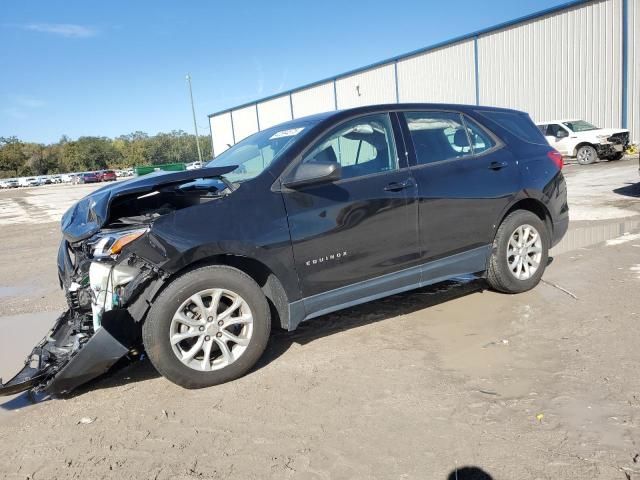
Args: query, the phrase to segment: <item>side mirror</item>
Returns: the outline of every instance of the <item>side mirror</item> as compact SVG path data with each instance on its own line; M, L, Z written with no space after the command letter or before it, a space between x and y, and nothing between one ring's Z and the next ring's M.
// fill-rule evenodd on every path
M567 131L563 129L558 129L557 133L556 134L556 138L565 138L569 135Z
M305 186L335 181L341 179L341 165L337 162L325 162L319 161L300 164L295 170L283 183L286 187L294 189Z

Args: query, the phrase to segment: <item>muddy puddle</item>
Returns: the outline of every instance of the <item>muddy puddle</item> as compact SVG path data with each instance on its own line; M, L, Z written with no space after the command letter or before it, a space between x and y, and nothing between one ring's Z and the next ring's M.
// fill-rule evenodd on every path
M629 233L640 231L640 217L634 217L632 218L606 222L599 222L584 226L570 226L570 229L560 243L551 250L551 255L558 255L570 251L591 246L609 240L617 238Z
M20 295L24 293L27 289L26 288L16 287L6 287L0 286L0 298L15 297L16 295Z
M5 382L11 378L22 368L25 358L33 348L48 332L57 318L57 312L39 312L33 313L0 317L0 329L6 333L0 336L0 376ZM0 397L0 418L17 409L29 405L24 394L13 397Z

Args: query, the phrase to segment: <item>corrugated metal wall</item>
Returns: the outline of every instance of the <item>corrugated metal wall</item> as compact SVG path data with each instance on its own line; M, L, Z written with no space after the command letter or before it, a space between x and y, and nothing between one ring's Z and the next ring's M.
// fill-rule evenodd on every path
M318 113L335 110L334 82L328 82L316 86L298 91L292 93L292 101L294 118L299 118Z
M216 156L223 152L235 143L233 132L233 126L230 112L210 117L210 124L212 139L213 155Z
M336 92L338 109L343 109L366 105L386 103L396 103L395 73L393 63L380 67L362 72L336 80Z
M628 85L627 108L629 123L628 127L632 132L632 137L636 142L640 141L640 31L640 0L629 0L629 15L628 19L629 23L628 54Z
M214 154L218 155L225 149L230 137L229 118L233 118L233 130L236 142L257 131L293 118L298 118L321 112L377 103L418 102L476 103L476 94L480 104L510 107L527 111L536 120L570 117L582 118L604 127L620 127L622 123L622 62L623 2L628 1L628 94L627 117L633 140L640 141L640 36L640 0L593 0L518 23L470 35L453 43L392 59L385 63L337 77L319 84L305 87L235 109L211 116Z
M235 141L238 142L252 134L257 132L259 129L256 105L251 105L231 112L233 122L235 137Z
M480 104L502 106L527 111L534 119L539 121L560 118L581 118L602 126L620 127L621 121L621 53L622 29L621 0L610 0L592 3L482 36L478 39L480 91Z
M264 129L292 119L291 106L291 102L289 94L257 104L260 129Z
M397 66L399 98L399 102L439 102L475 104L475 78L474 45L473 39L460 43L440 48L427 53L418 55L398 61Z

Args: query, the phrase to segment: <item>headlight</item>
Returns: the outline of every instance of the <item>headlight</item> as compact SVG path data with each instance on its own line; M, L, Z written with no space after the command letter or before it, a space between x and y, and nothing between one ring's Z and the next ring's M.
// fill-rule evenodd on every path
M146 228L140 229L123 231L105 235L97 242L93 248L93 258L104 258L117 255L120 253L123 247L139 238L149 230Z

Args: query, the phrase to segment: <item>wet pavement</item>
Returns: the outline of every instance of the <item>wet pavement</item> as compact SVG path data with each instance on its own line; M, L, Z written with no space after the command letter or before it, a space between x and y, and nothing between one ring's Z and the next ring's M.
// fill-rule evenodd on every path
M45 337L57 318L57 314L52 312L40 312L0 317L0 331L4 332L0 339L0 378L5 382L12 378L24 365L24 361L33 348L41 339ZM13 410L20 407L30 405L24 394L16 396L8 397L0 397L0 417Z

